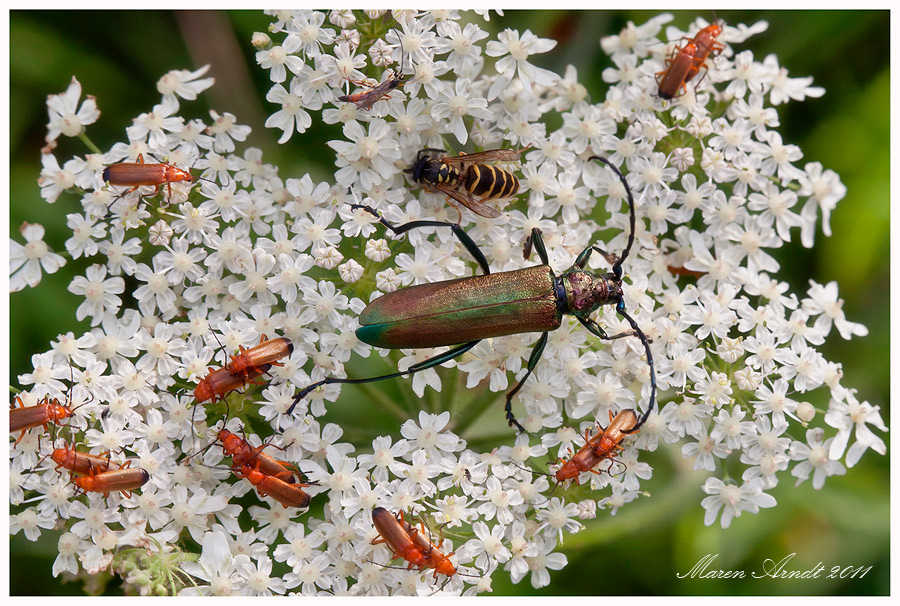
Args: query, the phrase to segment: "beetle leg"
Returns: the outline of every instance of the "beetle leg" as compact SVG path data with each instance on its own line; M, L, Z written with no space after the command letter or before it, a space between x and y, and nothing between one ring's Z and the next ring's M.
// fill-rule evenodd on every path
M541 357L548 339L548 332L544 332L535 344L528 362L526 373L513 389L507 392L505 408L508 425L511 427L515 425L521 433L527 432L516 419L512 411L512 407L511 400L531 374Z
M705 60L701 65L695 68L698 74L701 68L703 68L704 72L700 79L696 82L694 87L696 92L699 88L700 85L703 81L709 72L708 66L707 66ZM688 79L686 77L686 82Z
M396 227L382 217L379 213L369 206L358 204L350 204L351 208L360 209L367 211L378 219L380 223L397 235L401 235L409 230L421 227L430 227L447 226L451 228L456 236L463 246L476 260L486 275L491 273L488 262L480 249L466 232L461 229L459 225L448 222L425 220L413 221Z
M406 370L379 376L359 379L328 377L312 384L304 388L295 395L292 405L285 413L290 414L299 402L312 391L322 385L335 384L356 384L380 381L413 374L434 367L459 356L473 348L481 340L475 340L460 345L448 351L411 366Z
M589 318L585 319L578 317L578 319L587 330L599 338L606 340L611 340L631 336L638 336L636 332L633 330L624 331L615 335L609 336L597 322Z
M549 260L542 237L542 231L536 227L532 229L532 233L526 239L523 251L523 255L526 260L529 259L531 253L532 245L537 252L541 260L543 265L549 265Z

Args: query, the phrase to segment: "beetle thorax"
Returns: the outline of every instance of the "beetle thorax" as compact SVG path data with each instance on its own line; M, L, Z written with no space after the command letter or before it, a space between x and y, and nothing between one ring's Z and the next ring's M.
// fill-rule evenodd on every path
M166 165L166 171L167 181L172 182L181 182L179 181L189 182L193 182L193 177L190 172L170 165Z
M565 289L569 313L581 317L585 317L603 305L615 302L621 299L622 295L621 283L615 279L614 274L597 275L589 271L573 268L561 276Z

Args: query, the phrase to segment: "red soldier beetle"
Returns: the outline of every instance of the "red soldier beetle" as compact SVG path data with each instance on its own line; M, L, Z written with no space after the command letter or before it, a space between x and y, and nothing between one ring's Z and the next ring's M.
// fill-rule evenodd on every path
M351 81L352 83L368 89L348 95L342 95L337 98L338 101L354 103L358 109L366 111L372 108L373 105L382 98L390 99L389 93L395 89L403 85L405 78L403 74L403 53L402 40L397 30L392 30L397 34L401 52L401 62L397 74L392 73L382 82L372 87L365 82Z
M573 478L578 484L578 476L583 472L589 471L599 475L600 471L593 469L604 459L613 459L619 450L623 450L620 445L626 436L634 432L634 428L638 425L638 419L634 410L622 410L615 417L609 412L609 425L605 428L597 425L599 432L591 438L589 429L585 430L585 445L568 461L557 459L562 465L555 475L558 483L568 480Z
M109 451L103 454L99 455L78 451L75 449L74 445L70 448L65 445L61 448L54 449L50 456L52 460L57 463L56 470L64 468L77 475L87 475L107 472L112 464ZM120 466L120 470L130 466L130 460L124 465Z
M691 70L695 70L694 62L698 49L692 41L688 41L682 48L678 49L675 55L665 60L666 70L656 73L658 85L658 94L662 99L670 100L676 96L681 96L677 94L684 88L686 92L686 81L692 77Z
M281 504L284 508L293 507L305 508L309 505L311 497L301 489L310 485L303 483L289 483L276 477L265 474L256 466L248 462L232 468L236 476L246 479L255 486L260 496L270 496Z
M373 523L380 536L371 541L372 546L383 543L389 547L392 553L392 559L401 558L409 562L407 570L415 566L420 569L428 568L428 557L424 554L404 527L404 513L401 511L395 516L382 507L375 507L372 513Z
M658 93L661 98L669 100L678 95L681 89L686 90L686 83L693 79L702 69L706 70L703 75L709 71L705 61L712 55L724 51L725 45L717 41L718 36L722 34L723 28L719 23L714 23L703 28L692 38L685 38L687 41L684 46L677 50L672 57L666 59L666 71L657 73L657 77L663 75L662 79L657 78L659 85Z
M400 521L403 528L412 539L416 546L426 558L426 567L434 569L434 578L436 579L438 573L451 577L458 572L449 558L454 555L454 552L444 555L439 549L443 543L443 537L435 546L427 535L424 522L419 523L420 528L416 529L408 521L401 519Z
M80 489L86 492L99 492L105 494L118 491L123 493L129 499L132 491L146 484L149 479L149 474L146 470L139 468L129 468L130 460L119 469L100 473L92 472L85 476L74 477L74 482Z
M266 447L275 445L269 444L264 444L259 447L254 447L241 437L223 428L217 434L217 440L221 445L225 454L232 457L233 467L241 468L246 464L251 464L264 474L284 481L290 484L294 484L294 471L302 476L300 470L290 463L277 460L261 451Z
M679 266L667 265L666 268L668 272L676 276L682 276L693 277L698 278L704 276L707 272L692 270Z
M293 351L293 346L288 338L282 337L269 339L263 334L258 345L249 349L239 346L240 352L232 357L232 361L227 367L230 372L235 375L240 375L248 381L255 368L266 366L283 366L277 361L290 355Z
M59 403L57 398L44 397L36 406L26 407L19 395L15 399L19 406L13 405L10 409L10 420L9 424L10 432L22 431L15 443L17 445L23 438L28 429L41 426L46 430L50 423L58 424L62 420L73 416L75 410Z
M269 363L264 365L248 367L243 374L234 374L229 367L218 369L209 368L210 373L197 384L194 391L194 396L197 403L202 403L209 399L213 403L224 398L229 393L238 389L251 382L258 383L255 379L265 373L272 367Z
M424 523L420 521L420 529L416 528L406 520L403 510L394 515L382 507L374 507L372 516L374 525L380 536L372 540L371 544L387 544L391 551L392 559L401 558L408 562L407 570L416 567L420 570L428 568L434 569L434 579L439 573L447 576L447 583L454 574L469 577L475 576L459 572L449 559L455 552L445 555L438 549L443 543L443 539L435 546L427 535Z
M201 177L194 177L189 170L185 170L168 163L145 163L142 153L139 153L136 162L122 162L110 165L103 171L102 179L110 185L132 187L118 197L122 197L137 190L143 186L155 186L154 196L158 194L161 187L166 184L168 196L167 205L171 198L171 183L176 182L183 182L192 183Z
M693 43L696 47L696 51L693 62L694 67L685 78L685 82L690 81L699 71L702 68L709 69L705 62L711 55L715 55L725 49L725 45L717 41L718 36L723 32L723 26L718 23L714 23L705 27L698 32L693 39Z

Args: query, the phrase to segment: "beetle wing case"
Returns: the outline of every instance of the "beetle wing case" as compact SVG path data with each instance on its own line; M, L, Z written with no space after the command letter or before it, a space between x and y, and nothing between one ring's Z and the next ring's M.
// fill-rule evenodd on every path
M541 265L514 271L476 276L409 287L385 295L369 304L360 316L360 327L355 334L364 342L383 348L406 348L435 347L512 334L555 330L561 323L561 313L558 308L553 273L549 266Z

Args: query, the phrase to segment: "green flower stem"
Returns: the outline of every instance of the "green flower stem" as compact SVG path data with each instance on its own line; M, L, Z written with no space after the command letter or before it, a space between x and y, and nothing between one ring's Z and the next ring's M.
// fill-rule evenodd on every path
M442 386L444 386L443 395L446 409L451 409L453 402L455 402L459 385L463 379L458 369L454 369L453 371L447 374L446 380L442 379Z
M613 543L617 541L662 525L665 521L680 518L682 510L691 507L696 507L696 496L700 491L703 475L699 473L686 472L681 474L668 483L666 489L643 504L629 507L626 514L613 517L604 522L592 523L582 531L570 537L566 537L564 545L567 551Z
M85 132L83 132L77 136L86 146L92 153L98 154L102 154L100 148L95 145L91 139L87 136Z
M380 390L375 388L373 384L363 383L357 385L367 398L378 404L382 408L394 416L401 421L407 421L410 417L409 412L402 407L397 405L392 399L388 397Z
M369 444L376 435L371 429L371 427L366 427L355 425L350 425L346 423L341 423L342 435L342 439L346 440L354 444Z
M472 450L488 452L500 445L512 443L517 435L515 428L509 428L508 431L504 431L484 436L479 436L474 439L467 440L467 447ZM541 468L542 463L546 468L546 461L537 457L538 463L530 462L535 474L542 473Z
M486 383L485 387L481 387L478 393L454 415L455 419L451 421L451 426L450 430L458 435L463 436L468 427L474 423L491 405L496 399L496 394L486 389Z

